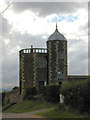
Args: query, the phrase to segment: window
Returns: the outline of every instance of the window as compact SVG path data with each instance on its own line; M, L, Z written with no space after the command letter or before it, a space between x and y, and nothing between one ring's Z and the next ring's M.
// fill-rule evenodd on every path
M61 82L57 83L60 85L63 83Z
M47 64L47 63L46 59L42 58L38 58L37 61L37 67L40 68L45 68Z
M58 78L60 78L60 72L58 72Z
M64 59L64 53L62 52L58 52L58 58L60 59Z
M63 78L63 72L58 72L58 79L61 78Z
M44 81L39 81L39 87L43 85L44 85Z

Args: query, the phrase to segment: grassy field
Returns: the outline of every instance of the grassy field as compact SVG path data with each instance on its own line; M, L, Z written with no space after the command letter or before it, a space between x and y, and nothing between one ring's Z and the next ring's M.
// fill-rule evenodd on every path
M85 113L84 115L79 113L76 109L76 112L75 110L71 110L67 107L64 107L67 109L64 109L60 107L59 106L58 104L54 104L46 102L47 101L35 100L27 100L29 101L24 101L20 103L15 104L9 107L7 110L6 110L2 112L9 113L7 112L14 113L22 113L29 112L42 109L47 108L54 108L55 106L55 109L50 110L43 112L37 113L37 115L39 115L43 116L47 118L88 118L88 117Z
M70 112L69 110L69 112L57 109L53 109L55 110L50 110L43 112L37 113L37 115L39 115L43 116L47 118L87 118L87 116L86 115L82 115L80 114L76 111L75 111Z
M34 100L27 100L29 101L24 101L20 103L15 104L8 108L8 109L2 112L7 112L20 113L28 112L42 109L46 108L50 108L55 106L55 104L49 103L45 101L41 102L43 101L37 100L38 101Z

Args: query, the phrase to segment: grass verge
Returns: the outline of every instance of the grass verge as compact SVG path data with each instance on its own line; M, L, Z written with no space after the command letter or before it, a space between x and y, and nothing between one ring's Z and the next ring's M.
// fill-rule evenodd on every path
M16 113L20 113L29 112L42 109L46 108L50 108L55 106L56 104L45 102L47 101L43 101L43 102L39 100L27 100L29 101L24 101L20 103L18 103L10 107L4 111L2 112L8 113L9 112Z
M81 115L83 114L78 113L78 111L66 111L60 110L56 108L55 109L42 112L36 114L36 115L40 115L45 117L48 118L89 118L85 115Z

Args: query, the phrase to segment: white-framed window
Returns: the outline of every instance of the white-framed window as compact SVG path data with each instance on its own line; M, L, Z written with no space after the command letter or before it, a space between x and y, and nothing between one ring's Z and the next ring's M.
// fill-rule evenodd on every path
M59 70L58 75L58 79L61 78L63 78L63 71L60 72Z

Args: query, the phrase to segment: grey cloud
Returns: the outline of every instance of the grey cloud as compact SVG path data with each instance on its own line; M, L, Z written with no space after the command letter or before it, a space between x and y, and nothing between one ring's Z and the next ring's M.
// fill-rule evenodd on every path
M88 26L89 28L88 23L88 19L87 22L85 25L79 26L79 31L84 31L87 35L88 30Z
M6 83L7 85L7 89L9 86L9 82L13 88L13 86L17 86L19 81L19 50L23 48L28 48L32 45L34 45L34 47L45 47L45 40L43 39L42 38L43 35L33 36L27 33L23 34L19 33L21 32L14 31L14 33L13 31L11 35L10 33L7 37L6 35L2 37L5 39L5 38L10 39L10 42L6 47L3 41L3 47L2 52L3 54L2 59L3 57L2 68L2 85L3 83L2 87L5 88ZM21 48L17 50L17 48L16 50L17 45ZM12 54L11 52L12 50Z
M11 28L11 26L8 22L7 19L3 18L2 19L2 33L4 34L5 33L9 33Z
M78 53L74 51L73 51L69 53L69 57L71 60L69 62L69 67L68 65L69 69L69 74L75 74L80 75L78 74L84 75L88 74L88 70L87 61L87 52L83 52L82 50L82 53L79 53L78 51ZM86 55L83 55L84 54Z
M22 48L31 47L29 46L34 45L34 47L39 47L37 46L41 47L45 47L45 41L47 41L42 38L43 36L44 35L31 36L33 35L29 34L26 32L23 34L22 34L19 32L15 31L13 32L10 34L9 33L8 39L10 39L10 45L7 46L9 47L10 46L12 48L15 46L19 45L21 49Z
M10 87L11 89L13 86L17 86L18 84L17 85L18 77L18 53L16 53L12 55L10 55L10 46L9 45L7 46L3 45L2 54L2 88L6 88L6 89ZM12 47L11 50L13 47L12 45ZM11 84L10 86L8 85Z
M85 7L86 9L87 3L83 3L79 2L81 3L77 2L16 2L12 5L12 9L15 11L13 12L20 13L26 10L30 10L34 12L39 12L39 15L42 16L46 16L51 14L54 13L60 14L65 13L70 13L68 14L75 12L79 9Z
M69 74L78 74L76 75L80 74L84 75L88 74L88 68L87 64L88 66L87 60L88 62L88 51L87 44L83 43L85 42L80 39L78 40L70 40L68 47L68 49L72 48L76 48L74 50L70 51L68 51L68 61L69 65L68 68L69 66L68 72L69 70Z

